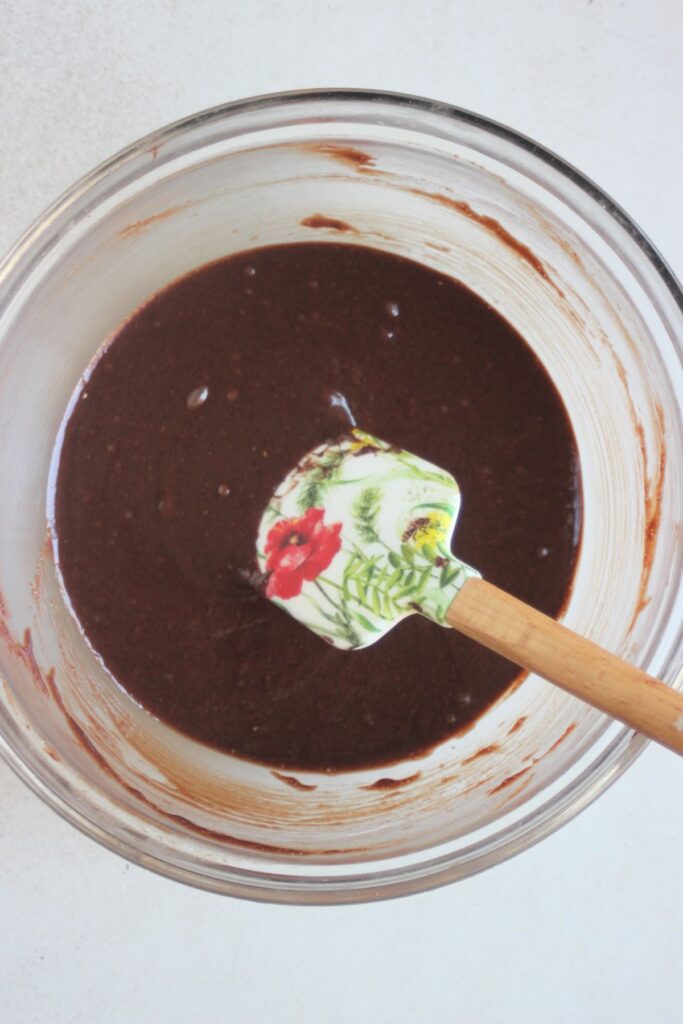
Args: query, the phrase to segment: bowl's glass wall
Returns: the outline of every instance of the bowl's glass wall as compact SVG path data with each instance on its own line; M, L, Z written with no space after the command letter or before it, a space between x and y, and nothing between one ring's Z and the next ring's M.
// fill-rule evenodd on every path
M675 296L638 237L582 182L506 133L464 115L394 98L299 96L244 104L211 113L146 140L75 188L11 256L4 270L0 325L0 588L3 605L0 626L1 719L6 754L29 782L80 827L133 858L179 878L223 891L279 900L352 900L413 890L479 869L539 838L594 796L635 755L640 739L535 677L528 678L464 736L441 745L426 757L383 769L330 776L295 773L310 789L294 789L265 768L206 750L152 719L123 694L93 655L70 613L59 583L47 529L55 440L74 389L105 339L149 294L201 263L256 245L309 240L363 243L409 256L463 280L503 313L532 344L563 394L579 442L586 507L581 556L565 622L672 682L681 663L682 369L675 336L682 323ZM346 222L355 230L311 229L300 222L315 213ZM367 789L379 777L401 778L418 773L418 780L394 790ZM468 762L472 754L492 744L498 750Z

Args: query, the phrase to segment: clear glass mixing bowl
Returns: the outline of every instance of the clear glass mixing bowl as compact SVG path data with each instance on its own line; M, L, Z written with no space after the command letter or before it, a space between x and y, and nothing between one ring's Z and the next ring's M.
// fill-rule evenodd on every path
M565 622L675 685L682 660L683 385L681 291L660 256L629 218L598 188L552 154L500 125L447 105L400 95L336 91L265 96L206 111L141 140L81 180L41 218L7 257L0 271L0 749L18 775L66 819L113 850L170 877L219 892L279 902L342 903L408 893L455 880L519 852L568 820L616 779L643 747L644 740L533 676L528 678L466 733L421 758L379 770L326 775L295 773L303 789L259 766L205 749L153 719L123 694L90 650L67 607L55 568L48 526L55 446L70 397L101 344L136 306L157 289L199 264L250 246L310 239L363 243L411 257L461 279L503 313L536 350L564 396L580 448L585 504L582 548ZM367 788L380 777L399 780L420 774L405 786Z

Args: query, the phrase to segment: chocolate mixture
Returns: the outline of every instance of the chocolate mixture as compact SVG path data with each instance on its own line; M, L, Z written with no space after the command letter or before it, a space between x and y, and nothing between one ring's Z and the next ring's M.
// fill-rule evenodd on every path
M88 639L119 683L150 712L207 744L278 767L337 769L384 763L414 754L468 725L508 687L519 671L508 662L460 636L414 615L373 647L350 654L333 649L257 594L244 578L255 566L255 533L263 509L275 487L306 451L349 428L348 408L361 428L418 454L452 472L462 489L462 507L453 550L492 581L553 616L562 608L572 576L581 524L576 442L559 396L538 360L510 325L467 288L416 263L363 247L322 243L271 247L241 254L201 268L154 297L122 327L86 381L66 427L58 474L56 517L60 566L71 601Z

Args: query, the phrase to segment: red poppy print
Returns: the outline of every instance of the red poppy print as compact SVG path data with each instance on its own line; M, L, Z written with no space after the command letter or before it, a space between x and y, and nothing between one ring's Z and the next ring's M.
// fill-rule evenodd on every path
M324 509L310 508L305 514L278 522L269 531L265 542L266 572L270 573L266 587L266 596L287 599L300 595L304 581L315 580L330 564L341 547L341 523L325 525L323 521Z

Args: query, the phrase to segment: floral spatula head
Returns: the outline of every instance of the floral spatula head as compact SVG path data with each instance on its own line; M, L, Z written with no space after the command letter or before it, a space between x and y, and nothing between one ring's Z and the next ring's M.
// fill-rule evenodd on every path
M309 452L279 485L263 514L258 530L257 555L265 596L336 648L352 651L374 644L402 619L418 612L441 626L453 627L526 669L535 672L677 752L683 754L683 695L481 579L478 572L453 556L450 547L460 507L459 487L451 475L417 456L356 429Z
M281 483L262 517L258 538L258 565L266 577L265 592L268 597L330 643L344 650L370 646L405 616L421 613L444 625L446 611L468 577L480 575L451 555L450 546L460 507L460 493L454 477L424 460L356 429L310 452Z

